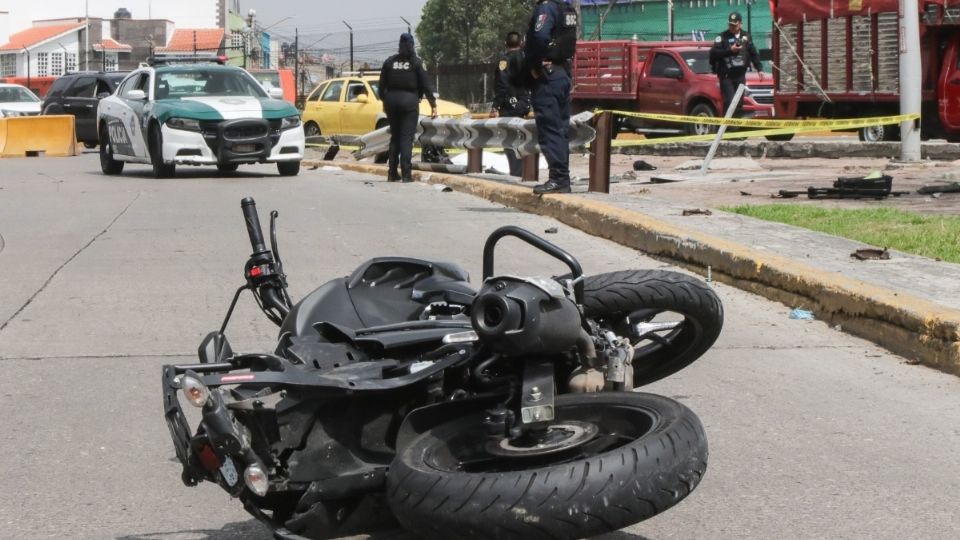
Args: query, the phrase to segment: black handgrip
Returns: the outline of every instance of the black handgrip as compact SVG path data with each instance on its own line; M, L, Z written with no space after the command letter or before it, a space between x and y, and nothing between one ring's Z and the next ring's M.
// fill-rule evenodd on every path
M253 255L257 255L268 252L267 251L260 223L255 201L252 197L247 197L242 200L241 205L250 241L253 251Z

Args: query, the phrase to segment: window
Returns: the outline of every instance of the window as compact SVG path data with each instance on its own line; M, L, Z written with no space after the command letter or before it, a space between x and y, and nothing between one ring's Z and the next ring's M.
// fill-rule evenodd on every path
M37 76L43 77L50 76L49 65L49 53L37 53Z
M67 72L77 71L77 53L66 53L66 63L65 68Z
M149 73L139 73L129 78L123 85L119 94L123 97L128 98L129 94L132 90L141 90L145 92L149 79Z
M679 64L670 55L664 54L657 54L654 59L651 69L650 76L655 77L665 77L666 70L670 68L675 68L679 69Z
M61 53L51 53L50 60L50 69L51 75L56 76L60 76L64 74L63 67L63 60L64 55Z
M97 79L94 77L78 77L69 92L69 97L87 98L91 98L95 97L95 92L97 85Z
M17 60L17 54L4 54L0 56L0 76L16 76Z
M340 100L340 96L343 85L343 81L334 81L328 86L321 99L322 101L329 102L335 102Z
M367 95L367 89L365 85L362 81L350 81L348 86L347 93L347 102L358 102L359 96L362 95Z
M324 83L324 84L320 85L316 91L308 98L308 101L318 101L323 94L328 84Z

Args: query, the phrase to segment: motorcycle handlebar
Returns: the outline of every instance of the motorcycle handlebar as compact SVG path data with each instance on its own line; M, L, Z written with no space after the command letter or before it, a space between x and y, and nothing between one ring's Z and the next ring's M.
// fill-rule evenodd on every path
M241 205L245 221L248 234L254 255L262 254L267 252L258 214L255 201L252 197L247 197L242 200Z

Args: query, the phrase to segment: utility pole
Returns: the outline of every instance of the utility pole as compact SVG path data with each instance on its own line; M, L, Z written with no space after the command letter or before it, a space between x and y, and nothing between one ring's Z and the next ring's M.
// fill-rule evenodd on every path
M674 19L675 13L674 3L673 0L668 0L667 5L668 27L668 31L669 41L674 41L674 33L675 23Z
M350 34L350 71L353 72L354 70L354 37L353 28L345 21L341 21L348 27Z
M85 27L84 31L85 39L85 44L83 53L83 57L84 71L89 71L88 56L88 52L90 48L89 37L90 32L89 15L89 1L85 0ZM66 63L66 58L64 58L64 62Z
M22 46L22 50L26 53L27 67L27 88L30 89L31 83L31 72L30 57L30 53L28 49L24 46Z
M919 13L918 0L900 0L900 29L901 45L899 70L900 94L900 114L920 114L922 104L920 39L919 35ZM919 128L920 120L910 120L901 123L901 160L905 162L921 161L921 137Z
M299 97L301 94L300 86L299 67L299 39L298 28L295 28L294 56L295 86L296 91L295 102L299 102Z

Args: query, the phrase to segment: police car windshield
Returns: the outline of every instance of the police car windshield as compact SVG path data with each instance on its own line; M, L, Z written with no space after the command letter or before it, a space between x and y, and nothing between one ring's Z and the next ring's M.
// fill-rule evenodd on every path
M696 50L694 51L688 51L680 53L684 61L691 70L692 71L697 74L712 74L712 70L709 59L709 50Z
M225 96L252 97L263 98L268 96L259 83L244 72L219 69L203 69L192 68L180 70L167 70L157 73L155 83L155 93L156 99L172 99L194 97Z
M32 103L40 101L36 96L24 88L18 87L0 87L0 103Z

